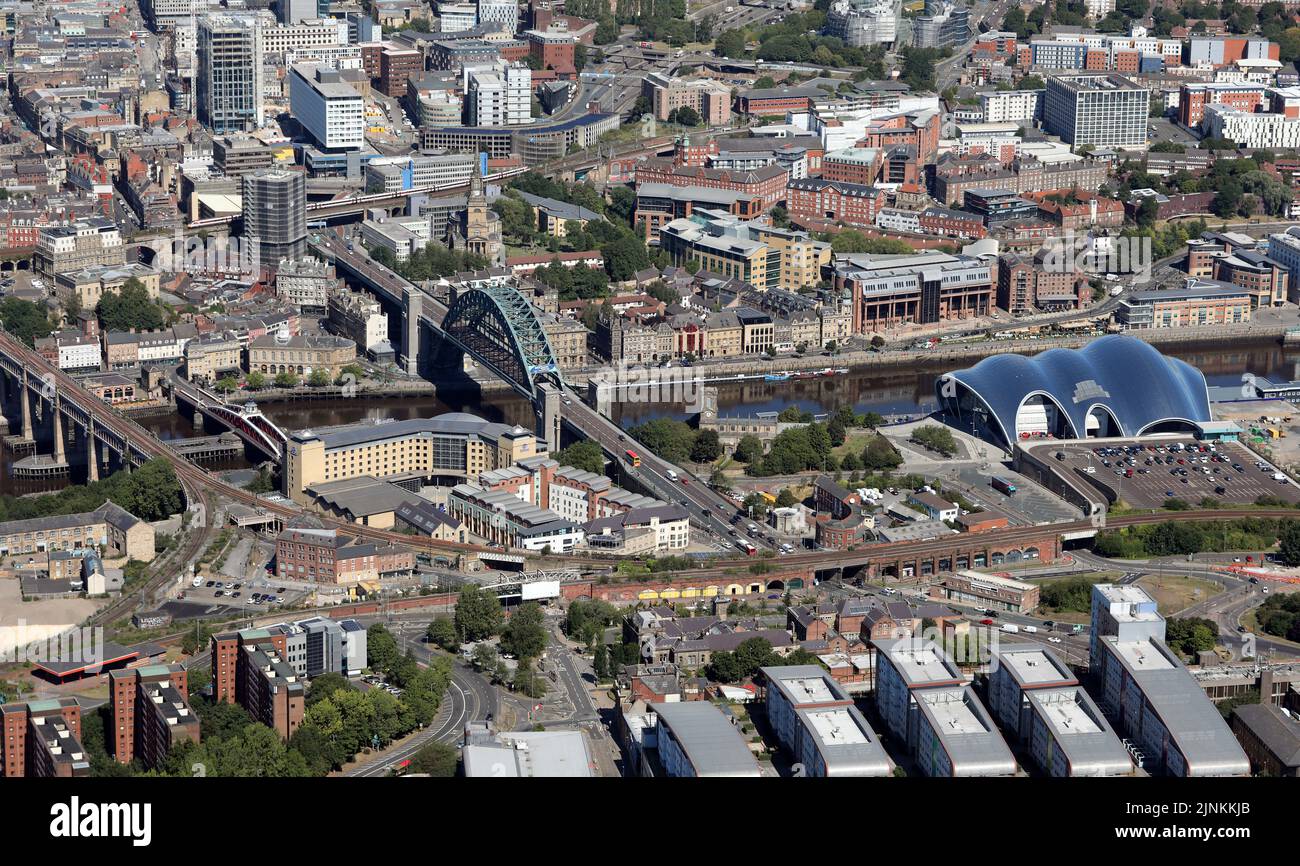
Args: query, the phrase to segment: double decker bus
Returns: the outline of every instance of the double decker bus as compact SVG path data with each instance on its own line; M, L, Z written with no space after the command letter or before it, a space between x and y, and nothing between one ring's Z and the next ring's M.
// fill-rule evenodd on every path
M633 468L639 468L641 464L641 460L638 454L634 451L629 449L625 451L626 459Z
M1016 490L1015 484L1004 478L997 476L991 476L990 480L990 484L992 488L1008 496L1015 494Z

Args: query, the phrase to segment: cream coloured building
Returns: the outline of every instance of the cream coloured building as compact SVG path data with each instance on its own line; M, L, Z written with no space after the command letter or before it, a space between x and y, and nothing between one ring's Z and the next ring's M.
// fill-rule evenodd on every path
M287 371L302 376L317 370L324 370L328 372L332 380L340 376L341 368L356 361L356 345L351 339L332 335L299 335L285 338L279 334L268 334L253 340L248 347L248 372L257 371L270 376Z
M387 480L449 478L476 480L482 472L510 467L522 460L546 453L545 444L525 428L485 420L467 413L449 413L431 418L353 425L316 431L304 430L292 434L288 440L283 477L284 493L299 502L308 503L307 488L320 483L345 480L365 475Z
M60 273L55 277L55 292L60 301L66 306L75 298L82 310L94 310L105 293L118 291L133 277L142 284L151 299L157 300L160 292L160 273L150 267L137 263L118 266L99 265L80 270Z

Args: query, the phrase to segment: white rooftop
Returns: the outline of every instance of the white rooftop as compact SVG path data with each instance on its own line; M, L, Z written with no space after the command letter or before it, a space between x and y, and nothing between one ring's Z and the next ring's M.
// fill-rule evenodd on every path
M839 699L829 690L823 677L805 677L796 679L782 680L789 690L797 705L802 705L810 703L821 703Z
M932 715L942 734L980 734L987 733L988 729L982 721L973 711L964 698L963 689L948 689L921 693L919 698L930 707Z
M1108 603L1110 615L1120 622L1152 622L1163 619L1156 609L1156 604L1149 594L1138 585L1096 584L1095 588Z
M1023 652L1008 652L1000 656L1002 662L1010 667L1022 684L1031 685L1048 682L1056 682L1061 680L1061 672L1043 650L1032 650Z
M1104 730L1075 697L1076 688L1044 691L1038 694L1038 700L1042 706L1045 719L1052 725L1058 736L1099 733Z
M808 718L818 739L825 745L865 745L870 741L845 707L831 709L812 711L808 712Z
M960 682L962 677L933 642L924 642L918 639L910 640L884 641L877 642L878 651L886 655L910 687L922 687L934 684Z
M1150 641L1115 641L1114 646L1119 655L1136 671L1155 671L1170 670L1175 667L1168 658L1156 650Z

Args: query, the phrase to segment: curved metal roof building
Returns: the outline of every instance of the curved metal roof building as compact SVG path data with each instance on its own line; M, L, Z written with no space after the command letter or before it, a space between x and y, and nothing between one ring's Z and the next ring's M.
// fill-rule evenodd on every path
M1165 356L1149 344L1132 336L1108 335L1080 349L1053 349L1032 357L1005 353L984 359L971 368L946 373L934 384L940 405L959 423L1002 439L1006 444L1046 434L1060 438L1085 438L1089 436L1136 436L1163 430L1185 430L1212 419L1205 376L1197 369L1181 360Z

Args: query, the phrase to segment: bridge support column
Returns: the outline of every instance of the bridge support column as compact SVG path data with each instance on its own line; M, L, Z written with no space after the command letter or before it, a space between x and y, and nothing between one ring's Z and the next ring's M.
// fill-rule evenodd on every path
M205 420L202 411L196 408L193 414L192 425L196 431L203 429Z
M34 440L33 432L30 399L30 394L28 386L27 374L24 372L20 386L20 397L22 421L22 435L25 440Z
M409 375L419 375L420 369L419 348L420 344L419 325L422 309L422 293L408 289L403 289L402 344L402 357L401 361L404 371Z
M54 459L56 463L66 463L66 457L63 424L56 394L52 402L52 424L54 444Z
M98 453L98 449L94 433L94 425L93 420L88 420L86 427L87 456L88 474L88 483L93 483L99 481Z
M552 452L558 451L561 446L561 391L548 383L540 383L541 395L540 399L541 405L536 407L538 418L537 435L545 439Z
M0 370L0 433L5 434L9 433L9 422L5 414L8 397L8 375L2 370Z

